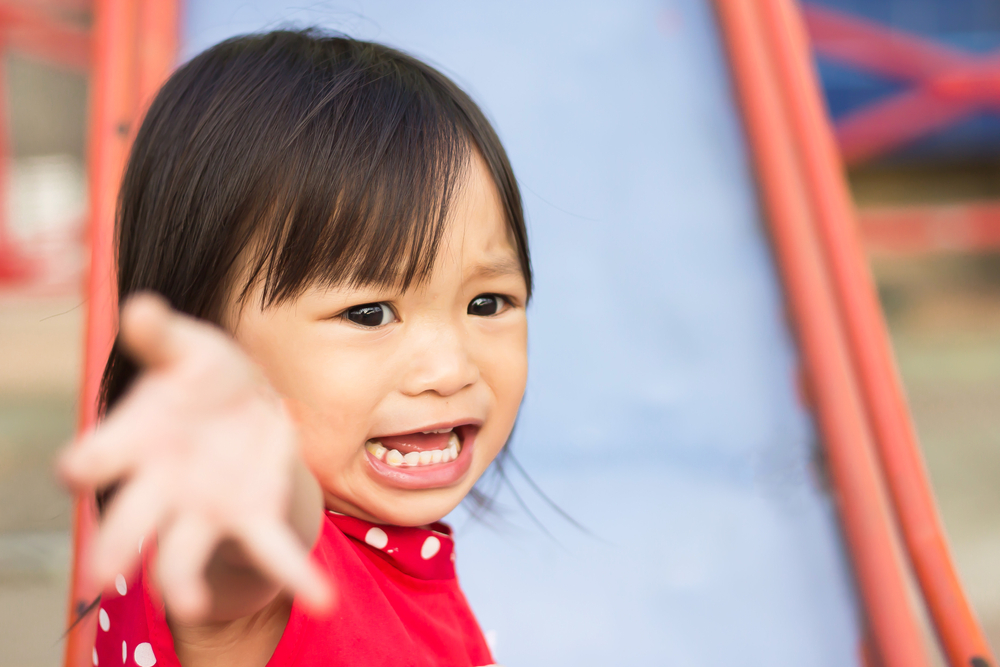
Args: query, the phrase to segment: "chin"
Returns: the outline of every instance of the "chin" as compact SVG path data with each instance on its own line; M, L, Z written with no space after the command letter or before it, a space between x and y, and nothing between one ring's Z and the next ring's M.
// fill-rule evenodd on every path
M394 498L384 500L368 508L362 508L380 522L392 525L408 527L424 526L441 520L459 505L466 494L466 490L448 489L436 489L429 491L411 491L401 494L393 493Z

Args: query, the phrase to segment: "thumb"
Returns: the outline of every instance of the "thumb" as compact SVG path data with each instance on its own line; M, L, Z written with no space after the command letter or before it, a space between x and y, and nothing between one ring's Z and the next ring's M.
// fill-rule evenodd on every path
M166 366L176 361L182 353L174 330L177 317L163 297L151 292L143 292L130 297L122 307L120 331L123 344L130 355L142 365L153 368Z

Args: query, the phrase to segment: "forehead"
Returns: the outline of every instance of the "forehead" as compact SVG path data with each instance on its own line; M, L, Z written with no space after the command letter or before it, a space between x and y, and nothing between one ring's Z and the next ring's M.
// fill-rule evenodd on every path
M501 199L493 179L484 160L474 151L451 203L436 264L445 261L466 265L487 263L505 269L512 268L521 273L513 234L507 221Z

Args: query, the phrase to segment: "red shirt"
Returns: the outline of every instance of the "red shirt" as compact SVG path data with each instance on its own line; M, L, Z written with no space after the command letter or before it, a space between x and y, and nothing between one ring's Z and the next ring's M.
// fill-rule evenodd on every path
M449 527L438 522L428 529L378 525L328 511L313 556L338 584L339 602L330 616L320 619L308 616L294 602L288 624L267 667L301 667L347 665L416 667L421 666L477 667L493 664L488 646L457 581L454 566L454 545ZM95 666L180 667L158 594L149 587L147 553L140 571L131 583L119 575L115 588L102 596L94 655Z

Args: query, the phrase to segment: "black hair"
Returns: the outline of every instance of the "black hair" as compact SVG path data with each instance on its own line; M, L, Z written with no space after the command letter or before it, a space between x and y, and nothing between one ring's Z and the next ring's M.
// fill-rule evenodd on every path
M135 138L120 191L115 234L119 304L134 292L152 290L164 296L175 309L219 325L229 298L244 306L254 285L263 285L260 308L286 301L314 283L407 287L425 279L431 271L452 196L476 153L484 160L502 203L510 236L531 296L531 269L521 196L505 151L486 117L466 93L434 68L398 50L312 28L238 36L211 47L178 69L155 97ZM108 412L139 372L116 339L102 377L100 414Z

